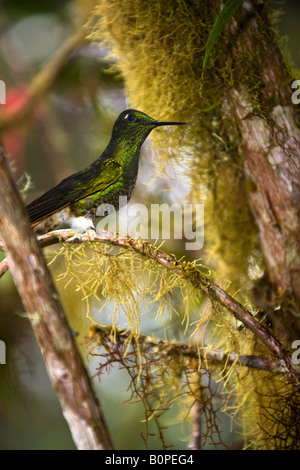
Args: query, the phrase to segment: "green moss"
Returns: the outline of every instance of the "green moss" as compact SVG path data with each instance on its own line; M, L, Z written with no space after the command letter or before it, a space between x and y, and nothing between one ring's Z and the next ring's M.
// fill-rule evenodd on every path
M232 68L241 69L246 66L243 86L247 86L259 97L260 81L255 74L254 59L249 64L249 56L239 58L241 65L235 64L228 53L233 39L228 33L222 35L210 57L203 80L201 80L203 56L208 35L215 19L220 10L220 2L188 2L184 0L166 1L99 0L96 5L90 36L92 40L108 43L112 55L118 56L117 66L124 78L129 105L142 110L155 118L170 120L185 120L189 125L184 129L170 129L169 134L156 132L152 136L157 171L163 171L166 162L170 163L174 159L184 167L192 182L191 200L205 204L205 250L208 254L207 263L232 282L236 291L249 280L249 260L258 254L256 238L257 230L251 217L246 198L247 188L242 171L243 165L239 151L241 143L235 120L231 116L226 94L229 88L235 85L238 77Z
M241 417L243 424L245 444L246 448L262 450L300 450L299 431L299 425L300 399L298 387L292 383L288 383L279 376L273 376L271 381L269 373L264 372L252 371L248 371L247 375L241 374L241 382L242 386L237 394L238 406L241 410Z

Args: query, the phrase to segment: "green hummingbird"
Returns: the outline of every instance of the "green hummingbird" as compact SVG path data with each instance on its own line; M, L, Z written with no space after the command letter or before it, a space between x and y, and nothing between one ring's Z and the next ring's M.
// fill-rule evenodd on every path
M95 230L94 223L98 206L102 204L110 204L117 208L120 196L125 196L130 199L137 179L140 149L150 132L157 127L168 125L183 125L183 122L167 122L157 121L139 110L127 109L120 114L114 124L110 141L100 157L86 168L66 178L54 187L25 207L33 228L36 234L43 234L61 227L69 227L77 231L85 232L89 229Z

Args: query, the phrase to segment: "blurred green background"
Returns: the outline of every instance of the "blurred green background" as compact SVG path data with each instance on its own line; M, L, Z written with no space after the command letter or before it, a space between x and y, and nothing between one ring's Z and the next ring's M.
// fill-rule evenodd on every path
M105 59L107 51L86 43L72 53L51 87L32 109L27 118L18 125L8 129L2 136L21 187L26 183L26 174L30 174L31 187L25 194L25 201L29 202L68 175L81 169L97 158L109 140L113 122L119 113L127 107L122 78L107 68L109 64ZM10 274L6 273L0 282L0 339L6 343L6 365L0 365L0 449L74 449L74 445L55 394L51 387L39 349ZM65 0L7 1L0 2L0 78L7 86L6 105L0 105L0 110L18 108L26 97L28 85L68 37L76 32L76 20L79 14L78 3ZM144 444L139 434L144 431L142 406L122 403L127 399L128 378L125 373L114 370L99 382L94 380L116 447L120 449L144 449ZM166 200L180 202L188 191L188 182L182 181L179 185L174 178L174 169L170 169L170 177L151 179L154 169L149 150L150 144L149 139L143 148L139 175L133 201L147 203ZM278 20L280 36L288 36L282 46L296 67L300 71L300 3L290 0L285 2L272 2L272 9L283 11ZM76 332L85 313L85 307L71 290L65 292L63 284L57 284L72 327ZM165 416L166 424L170 424L166 442L177 449L186 449L189 428L175 423L177 410L173 409ZM177 240L166 247L180 256L184 255L184 244ZM160 324L147 320L142 331L159 333ZM175 337L179 327L174 319L167 326ZM160 449L160 443L154 438L149 441L152 449ZM225 440L229 443L234 440L234 431L228 431ZM223 417L223 429L230 429L229 422ZM53 268L53 273L59 273L60 266L58 261ZM82 327L81 335L87 334L87 321ZM92 372L97 362L90 360L89 367ZM155 117L159 119L158 109ZM300 79L300 73L294 79Z

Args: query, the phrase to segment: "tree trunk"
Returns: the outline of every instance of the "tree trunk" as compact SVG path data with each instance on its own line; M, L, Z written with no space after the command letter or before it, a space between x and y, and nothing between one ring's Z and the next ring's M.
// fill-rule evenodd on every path
M238 57L247 53L252 59L252 67L259 76L255 78L260 84L260 103L254 104L249 89L243 89L242 80L236 89L230 91L231 109L236 117L241 135L245 174L254 184L255 189L247 193L250 206L259 231L261 249L267 266L269 279L279 293L288 293L300 301L300 134L296 109L292 102L292 92L289 75L281 53L273 39L273 32L269 23L264 5L258 5L248 1L243 3L242 13L239 25L244 26L239 32L235 24L231 23L231 32L235 38L233 49L234 59L236 63L237 75L241 80L245 70L239 69Z
M60 401L65 418L68 423L75 443L78 449L85 450L95 450L112 449L113 445L104 418L100 404L95 395L90 381L71 332L66 320L65 315L36 239L33 233L26 215L24 207L9 169L8 163L0 147L0 178L2 182L0 188L0 234L8 259L8 263L16 286L21 297L34 331L45 361L49 377Z

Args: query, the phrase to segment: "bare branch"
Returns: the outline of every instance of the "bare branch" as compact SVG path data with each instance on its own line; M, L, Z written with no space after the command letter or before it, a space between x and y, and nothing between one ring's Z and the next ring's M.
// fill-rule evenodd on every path
M79 449L111 449L112 445L108 430L106 426L100 406L96 398L86 371L67 322L60 302L36 239L28 222L22 202L2 149L0 155L0 235L7 255L8 264L19 292L43 354L50 379L61 403L63 413L69 425L74 441Z
M0 278L2 277L4 273L8 270L8 264L7 259L5 259L1 262L0 263Z

